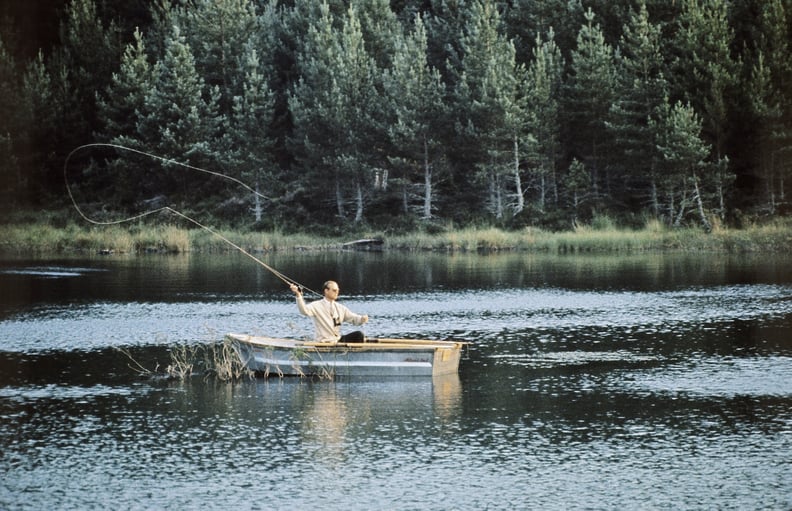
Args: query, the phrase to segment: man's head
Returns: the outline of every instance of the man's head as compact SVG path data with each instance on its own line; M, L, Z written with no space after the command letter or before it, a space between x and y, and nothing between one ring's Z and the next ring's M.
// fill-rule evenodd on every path
M332 301L337 299L339 292L339 288L338 284L334 281L328 280L323 285L323 294L325 298Z

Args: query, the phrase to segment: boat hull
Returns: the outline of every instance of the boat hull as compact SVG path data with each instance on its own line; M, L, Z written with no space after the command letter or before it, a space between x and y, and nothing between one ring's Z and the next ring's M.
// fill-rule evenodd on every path
M262 375L317 375L323 377L348 376L437 376L457 373L462 349L466 343L453 341L433 341L402 339L374 339L364 343L321 343L269 337L229 334L225 337L231 341L242 362L249 369Z

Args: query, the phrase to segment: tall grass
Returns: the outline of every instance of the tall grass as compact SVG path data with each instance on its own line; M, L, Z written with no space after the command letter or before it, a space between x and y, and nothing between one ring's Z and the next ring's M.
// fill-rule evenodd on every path
M305 234L285 234L279 231L265 232L240 232L224 230L215 230L217 235L202 229L195 229L190 231L190 249L194 251L211 253L218 252L226 252L234 249L223 238L251 253L268 252L297 249L326 249L338 246L338 241Z
M486 228L469 227L471 228L453 229L438 233L417 232L412 234L395 236L386 238L386 247L414 251L429 250L454 252L487 251L525 249L530 249L535 239L534 234L538 231L531 229L512 232L492 227Z
M608 217L598 217L590 225L577 225L572 231L552 232L530 227L515 231L505 231L494 228L479 228L451 229L433 235L423 232L386 238L386 247L414 251L486 251L509 250L555 253L619 253L649 251L706 251L729 252L762 251L782 251L792 249L792 219L779 219L762 225L753 225L743 229L730 229L716 225L711 233L695 227L671 228L654 219L647 220L643 228L639 229L620 228Z
M0 226L0 251L12 253L102 252L107 251L126 253L155 252L185 252L190 250L189 231L172 226L120 226L116 225L106 226L80 226L70 223L63 227L55 227L44 224L6 225Z
M642 229L621 228L605 216L587 225L578 225L571 231L551 232L532 227L511 231L490 227L445 228L435 232L418 231L404 235L384 236L386 249L415 251L466 252L486 252L509 250L557 253L617 253L643 251L708 251L731 252L792 250L792 219L779 219L763 224L754 224L742 229L732 229L716 224L711 232L696 228L670 228L655 220L648 220ZM18 253L110 252L131 253L157 252L178 253L191 252L220 253L234 251L233 247L216 235L201 229L188 229L171 225L136 224L132 225L97 226L68 223L64 226L53 226L48 223L0 224L0 253ZM251 253L293 250L337 250L346 239L336 239L308 234L285 234L279 231L265 232L241 232L222 230L218 234Z

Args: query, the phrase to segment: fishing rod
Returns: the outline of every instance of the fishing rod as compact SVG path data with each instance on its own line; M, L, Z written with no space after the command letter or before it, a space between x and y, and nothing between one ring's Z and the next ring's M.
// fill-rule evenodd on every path
M269 271L287 285L295 285L300 288L320 296L321 294L303 285L272 267L223 235L198 221L188 215L169 206L165 206L117 220L103 221L92 218L81 209L72 191L68 176L68 163L74 154L84 149L95 147L107 147L134 153L160 161L166 164L176 165L231 181L259 197L269 200L270 199L240 180L222 173L209 170L122 145L109 143L92 143L79 146L72 150L67 156L64 163L64 180L68 195L73 206L80 216L86 221L95 225L117 225L141 219L148 216L165 212L173 214L193 224L225 242Z

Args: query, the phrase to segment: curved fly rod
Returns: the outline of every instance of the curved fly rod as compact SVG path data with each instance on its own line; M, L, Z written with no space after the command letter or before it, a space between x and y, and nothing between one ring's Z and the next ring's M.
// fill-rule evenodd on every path
M165 212L171 213L190 222L200 228L210 233L241 252L269 271L282 281L288 285L293 284L303 289L320 296L321 294L300 284L264 262L240 246L216 231L185 214L169 206L164 206L118 220L102 221L91 218L80 208L72 192L68 177L68 164L71 157L76 153L84 149L95 147L107 147L134 153L170 164L176 165L231 181L241 186L250 192L265 199L270 199L234 177L208 170L139 150L116 144L106 143L92 143L79 146L72 150L67 156L64 163L64 179L68 195L74 208L85 221L95 225L117 225L141 219L147 216Z

